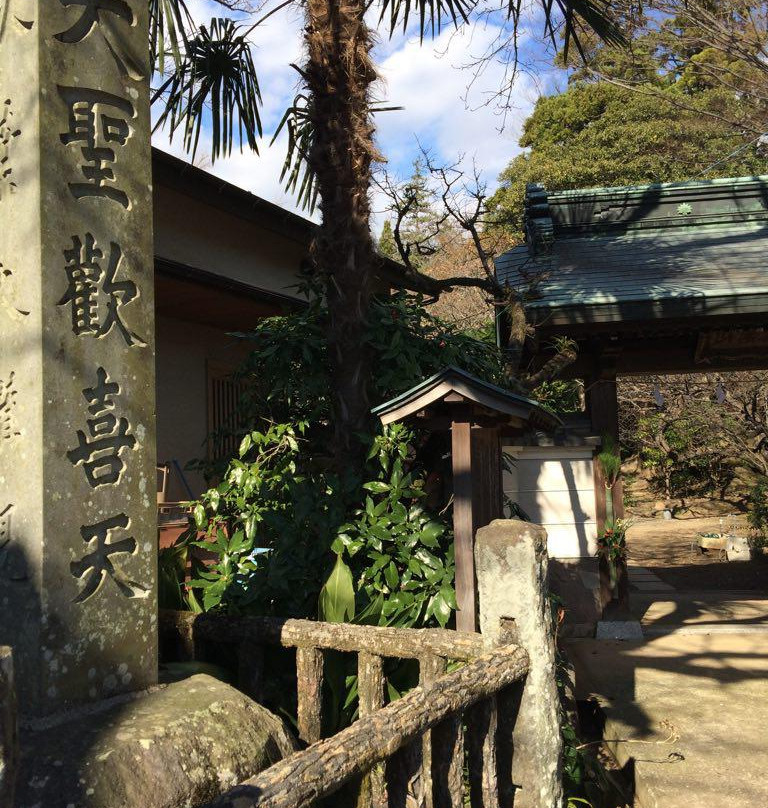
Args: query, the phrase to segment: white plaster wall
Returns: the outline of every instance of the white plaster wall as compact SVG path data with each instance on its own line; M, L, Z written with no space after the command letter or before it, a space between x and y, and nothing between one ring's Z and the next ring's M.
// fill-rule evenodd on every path
M596 551L597 531L592 452L591 448L549 447L522 447L506 446L503 450L514 459L514 469L505 471L503 481L504 493L513 501L517 502L533 521L545 527L548 535L548 554L556 558L575 558L592 556Z

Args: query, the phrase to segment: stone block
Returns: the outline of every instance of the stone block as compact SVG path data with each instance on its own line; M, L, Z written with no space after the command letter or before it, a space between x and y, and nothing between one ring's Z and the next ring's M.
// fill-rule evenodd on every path
M615 621L610 621L606 620L597 622L596 635L596 639L611 640L641 640L643 637L643 631L640 622L635 620Z
M192 808L207 804L224 791L297 750L298 744L279 718L227 684L203 674L140 694L115 698L110 703L82 708L62 721L44 720L22 734L22 754L16 808Z
M726 549L726 556L728 561L749 561L751 558L751 550L748 538L744 537L729 536L727 540Z

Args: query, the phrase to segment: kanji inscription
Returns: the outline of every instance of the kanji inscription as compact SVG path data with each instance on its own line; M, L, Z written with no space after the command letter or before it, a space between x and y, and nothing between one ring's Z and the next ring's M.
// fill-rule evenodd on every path
M103 367L97 369L97 382L95 387L83 389L83 395L89 403L88 411L92 417L87 419L88 434L81 430L77 430L78 447L66 453L67 457L73 465L82 465L89 484L94 488L104 485L117 484L125 465L120 453L125 449L135 449L136 439L130 432L130 426L126 417L117 418L112 411L114 407L114 396L119 394L120 388L117 383L109 381L109 377Z
M12 100L8 98L3 101L0 107L0 201L17 187L13 178L12 149L12 142L21 135L21 130L13 124Z
M111 242L106 263L104 252L100 249L91 233L86 233L84 242L79 236L72 236L72 248L64 251L68 288L58 304L71 306L72 330L78 336L88 335L102 338L115 327L129 346L146 344L142 338L127 328L121 316L121 308L138 297L139 293L135 284L128 280L117 281L116 277L123 258L122 251L118 244Z
M132 27L135 23L135 16L127 0L59 0L62 6L77 9L77 15L69 28L57 34L55 38L62 43L76 44L81 42L98 29L101 33L123 76L138 80L143 79L145 72L135 54L129 53L125 46L125 36L114 36L111 31L112 23Z
M74 598L74 602L82 603L97 593L103 582L110 576L122 594L130 598L146 598L150 590L129 578L112 560L112 556L122 554L135 554L137 550L137 543L134 537L128 537L112 542L112 531L118 530L125 531L131 522L125 514L119 514L93 525L83 526L80 535L89 546L89 550L81 559L71 562L70 569L73 576L85 583L78 595Z
M82 158L80 169L86 182L69 182L70 193L78 200L88 197L100 197L112 200L129 209L129 199L116 177L115 170L118 161L116 150L126 145L132 131L129 121L135 116L135 109L129 100L113 94L88 88L59 86L57 91L68 107L68 130L59 136L64 145L79 144Z
M21 434L18 428L15 417L15 412L17 391L15 387L15 373L11 372L6 382L0 379L0 441L7 442Z
M101 12L106 12L124 20L131 26L134 21L134 16L128 3L123 0L59 0L64 7L80 7L79 17L70 28L56 35L57 40L70 44L81 42L101 20Z
M2 313L11 320L15 322L20 322L31 313L29 311L17 308L11 301L9 295L4 287L13 275L12 271L5 268L0 262L0 313Z

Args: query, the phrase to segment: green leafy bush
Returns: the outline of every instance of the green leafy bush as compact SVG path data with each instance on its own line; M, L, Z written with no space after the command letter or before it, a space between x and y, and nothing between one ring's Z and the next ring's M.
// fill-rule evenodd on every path
M195 524L185 540L214 553L213 561L191 582L203 608L282 616L348 620L396 626L447 625L456 606L450 510L445 502L434 503L425 493L427 463L421 458L426 436L397 425L361 438L370 448L365 468L335 473L330 462L331 409L325 321L327 312L316 294L306 309L286 316L265 319L250 333L240 335L254 346L238 375L243 391L238 420L223 437L240 439L239 457L199 465L215 483L193 506ZM481 342L432 316L417 296L402 293L376 302L368 327L367 344L378 371L372 375L371 405L387 400L451 364L496 383L503 378L503 361L494 344Z
M378 466L376 478L363 484L366 494L364 504L355 510L351 521L341 526L332 546L342 564L343 557L352 569L358 588L356 615L360 621L382 625L405 626L426 625L435 621L444 628L455 609L453 537L446 524L423 507L425 495L422 475L417 471L403 472L408 460L408 448L414 434L397 423L374 439L368 460Z

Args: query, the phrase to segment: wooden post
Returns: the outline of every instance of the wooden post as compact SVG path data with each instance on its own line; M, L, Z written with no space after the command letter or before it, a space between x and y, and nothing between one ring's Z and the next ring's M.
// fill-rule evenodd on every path
M458 631L473 632L477 631L476 592L474 562L474 535L472 473L472 430L470 421L453 421L451 426L452 446L453 489L454 496L453 511L456 578L456 593L458 608L456 619L456 626Z
M298 722L299 736L306 744L312 744L320 740L322 736L322 696L323 674L323 654L320 649L312 647L298 647L296 653L298 701Z
M499 808L499 793L497 751L498 712L496 698L491 698L478 703L467 712L467 736L466 740L467 750L470 797L470 804L475 808Z
M432 732L428 731L422 738L422 764L423 770L422 777L424 784L425 802L426 808L438 808L434 795L434 779L433 775L434 759L432 749ZM420 660L420 685L430 685L446 673L447 663L446 659L430 653Z
M615 375L603 376L588 383L587 388L587 400L593 430L599 435L610 435L619 447L619 433L617 387ZM612 490L614 518L624 518L623 489L620 474ZM605 490L596 493L598 497L605 495Z
M384 706L384 686L383 661L382 657L365 652L360 652L358 656L358 681L359 717L363 718L375 712ZM384 764L378 762L368 774L364 775L361 781L359 797L357 804L358 808L386 808L387 800Z
M588 385L588 404L593 429L600 435L612 436L618 448L619 442L618 403L615 372L595 380ZM609 604L611 594L606 561L600 560L601 602L604 612L610 604L614 617L629 610L629 595L627 583L627 562L619 562L618 567L618 581L617 592L613 593L613 601ZM595 465L595 484L598 524L598 530L603 529L610 514L607 507L607 494L603 472L596 460ZM623 487L620 473L612 488L611 494L613 519L624 519Z

